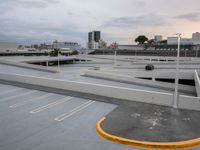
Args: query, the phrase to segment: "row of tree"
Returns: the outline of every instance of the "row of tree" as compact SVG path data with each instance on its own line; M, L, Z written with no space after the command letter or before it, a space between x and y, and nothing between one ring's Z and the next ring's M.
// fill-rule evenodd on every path
M58 49L53 49L49 54L49 56L53 57L57 57L60 53L61 55L61 51ZM70 55L78 55L80 53L76 50L73 50L71 54L70 52Z
M144 35L139 35L135 40L136 43L141 44L146 44L144 43L152 44L156 44L157 41L154 39L150 39L150 40ZM166 40L164 40L160 41L161 45L162 43L165 44L168 42Z

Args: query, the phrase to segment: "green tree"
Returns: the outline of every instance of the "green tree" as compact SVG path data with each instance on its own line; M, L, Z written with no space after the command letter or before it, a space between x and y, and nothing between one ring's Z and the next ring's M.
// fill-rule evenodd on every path
M72 53L72 55L78 55L80 53L76 50L75 49Z
M142 35L138 36L135 40L135 42L139 44L143 44L148 41L148 39L145 35Z
M167 44L167 40L163 40L159 42L162 44Z
M148 44L152 45L156 43L155 39L150 39L149 41L148 39Z
M53 50L48 54L52 57L57 57L60 52L59 49L55 49Z

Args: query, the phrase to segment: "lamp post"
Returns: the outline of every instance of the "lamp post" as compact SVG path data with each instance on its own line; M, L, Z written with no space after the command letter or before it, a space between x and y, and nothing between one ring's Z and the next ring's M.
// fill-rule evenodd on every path
M59 50L58 52L58 56L57 54L58 62L58 70L60 73L60 63L59 54Z
M176 34L178 38L178 45L177 54L176 67L176 71L175 82L175 86L174 97L173 106L174 108L178 108L178 88L179 74L179 63L180 49L180 44L181 34L179 33Z
M116 65L117 64L117 60L116 55L117 57L117 51L115 49L114 56L114 64Z
M196 48L196 57L198 57L198 55L199 45L197 45Z

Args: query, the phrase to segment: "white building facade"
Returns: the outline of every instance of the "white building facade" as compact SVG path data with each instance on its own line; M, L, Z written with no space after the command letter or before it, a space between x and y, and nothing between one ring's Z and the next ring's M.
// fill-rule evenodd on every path
M183 45L199 45L200 43L200 33L198 32L192 34L192 38L181 38L180 44ZM178 38L176 37L168 37L167 40L167 44L170 45L176 45L178 40Z
M54 41L52 47L53 48L59 49L62 50L66 50L64 49L69 50L80 50L81 48L81 47L78 43L74 42L62 42Z
M168 37L167 40L167 45L177 45L178 41L178 37ZM193 43L192 39L185 38L181 38L180 43L182 45L193 45Z
M192 35L192 41L194 45L199 45L200 43L200 33L198 32L194 33Z
M155 41L156 42L161 42L163 38L161 35L157 35L154 37Z

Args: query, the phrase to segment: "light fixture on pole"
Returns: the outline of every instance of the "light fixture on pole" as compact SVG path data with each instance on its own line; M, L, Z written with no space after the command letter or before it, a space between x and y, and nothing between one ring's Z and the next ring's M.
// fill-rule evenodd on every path
M173 106L174 108L178 108L178 89L179 75L179 62L180 50L180 46L181 34L179 33L176 34L178 38L178 47L177 52L176 67L176 71L175 82L175 86L174 97Z

